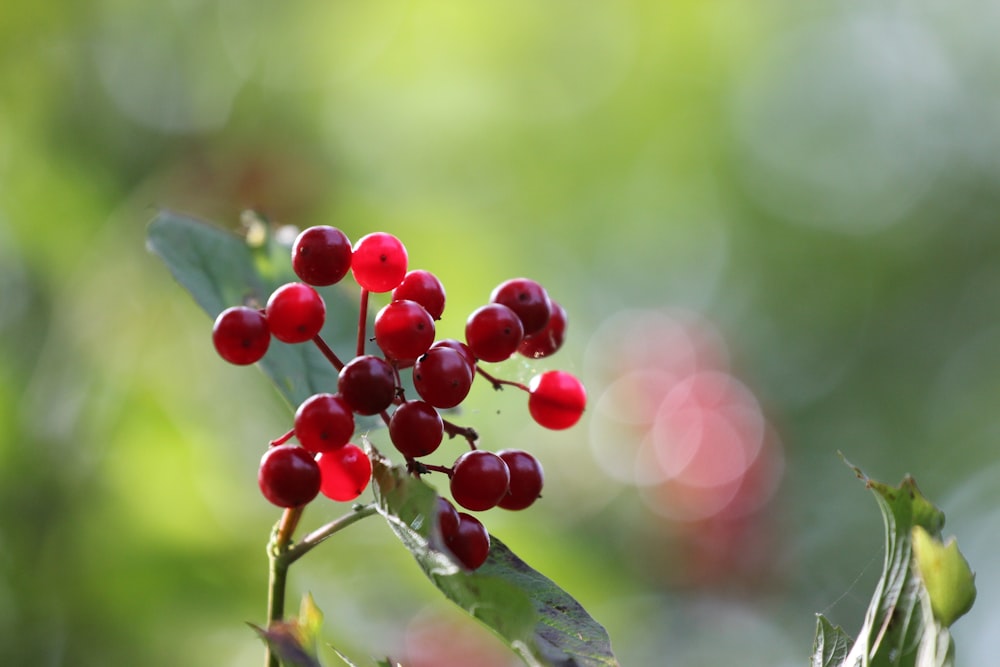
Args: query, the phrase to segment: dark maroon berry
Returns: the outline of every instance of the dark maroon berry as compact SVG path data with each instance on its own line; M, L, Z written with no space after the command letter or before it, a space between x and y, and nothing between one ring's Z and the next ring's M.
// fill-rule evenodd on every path
M304 401L297 409L294 419L294 431L296 437L304 448L316 453L331 451L347 444L353 434L355 426L354 418L351 408L341 396L327 393L321 393L312 396Z
M346 275L350 268L352 256L352 247L349 239L341 230L330 226L321 225L304 229L294 241L291 252L293 270L302 281L312 286L325 286L337 283Z
M491 293L490 302L506 305L516 313L522 322L525 335L530 335L539 331L546 325L550 316L550 302L545 289L536 281L525 278L515 278L500 284Z
M480 521L470 514L458 512L459 522L457 531L450 539L446 540L446 544L454 556L467 568L471 570L477 569L487 560L490 548L490 538L486 529Z
M552 370L533 377L529 383L529 396L528 405L531 416L538 424L550 429L559 430L568 428L576 423L581 417L586 405L586 392L582 383L573 375L564 371Z
M435 408L426 402L414 400L403 403L397 407L393 413L388 426L390 438L396 448L409 459L425 456L435 451L443 440L443 421Z
M414 301L401 300L391 302L382 308L375 317L374 328L376 343L388 358L399 360L413 360L426 352L434 341L435 331L434 320L424 307Z
M565 309L555 301L551 301L551 313L547 324L539 331L524 338L517 351L525 357L534 358L540 358L550 356L560 349L564 341L567 322L567 315Z
M291 444L285 444L270 448L262 457L258 473L258 481L261 492L268 501L280 507L290 508L304 505L312 500L319 493L321 480L320 471L312 453L299 446Z
M372 476L372 462L362 449L353 444L348 444L336 450L320 454L317 461L321 474L321 484L320 491L327 497L340 503L356 499L367 488Z
M436 503L436 518L438 527L442 537L446 542L455 536L459 527L459 514L453 504L445 498L438 496Z
M449 338L436 341L432 344L431 348L448 347L459 351L469 366L471 371L475 372L476 362L476 358L471 349L467 344L456 339Z
M395 374L391 365L383 359L370 355L363 355L354 358L341 369L338 379L338 392L354 412L363 415L376 415L391 406L396 396Z
M491 303L476 309L467 320L465 330L466 342L477 359L489 362L498 362L506 360L516 351L524 336L522 321L513 310L503 304Z
M543 483L543 470L537 459L529 453L519 450L503 450L497 454L508 466L510 477L508 492L498 504L499 507L509 510L523 510L535 502L540 496Z
M366 290L376 293L390 292L401 283L407 271L408 256L405 247L399 239L392 235L384 232L376 232L364 236L355 243L353 250L351 269L356 282Z
M508 491L510 476L506 463L494 453L483 450L470 450L459 457L454 464L450 484L451 494L456 503L470 511L483 511L496 506Z
M446 409L459 405L468 395L475 375L461 352L449 347L434 347L417 359L413 369L413 379L414 387L422 399L437 408Z
M269 327L274 337L286 343L299 343L311 340L321 331L325 318L325 305L320 295L311 287L303 283L288 283L275 290L269 298L266 307L266 316Z
M227 362L238 365L248 365L259 361L265 354L269 346L271 336L265 316L258 310L243 306L235 306L222 311L217 317L213 325L212 338L217 353Z
M393 290L392 300L409 300L417 302L424 307L434 320L440 320L445 306L446 298L444 287L438 278L429 271L418 269L407 272L401 283Z

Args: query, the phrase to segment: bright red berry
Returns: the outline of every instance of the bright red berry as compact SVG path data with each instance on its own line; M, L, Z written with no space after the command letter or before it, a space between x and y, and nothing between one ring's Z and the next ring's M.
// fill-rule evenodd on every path
M379 311L374 320L374 333L377 344L387 357L399 360L413 360L426 352L434 341L435 331L434 320L424 307L415 301L399 300L388 304Z
M330 226L321 225L307 228L298 235L293 244L291 252L293 270L302 281L312 286L323 286L335 284L341 280L351 268L352 248L349 238L340 230Z
M524 338L517 351L524 356L531 358L540 358L550 356L560 349L564 341L567 322L567 314L565 309L555 301L551 301L551 313L547 324L539 331Z
M344 366L339 373L338 382L338 392L354 412L363 415L376 415L391 406L396 396L395 374L391 365L383 359L370 355L362 355L355 358Z
M301 403L296 411L294 419L294 431L296 437L304 448L315 453L331 451L347 444L353 434L355 426L353 413L350 407L340 395L321 393L312 396Z
M367 487L371 479L372 471L371 461L362 449L351 443L336 450L320 454L317 461L321 476L320 490L326 497L339 502L350 501L361 495Z
M398 406L393 413L388 426L390 438L396 448L409 459L428 455L436 450L443 440L443 421L435 408L426 402L414 400L405 402Z
M465 330L466 342L477 359L489 362L497 362L506 360L516 351L524 336L524 329L521 320L513 310L503 304L491 303L476 309L467 320Z
M212 338L217 353L227 362L238 365L248 365L259 361L265 354L269 346L271 335L265 315L258 310L243 306L235 306L222 311L217 317L213 325Z
M274 291L269 298L266 307L266 316L269 327L274 337L286 343L299 343L311 340L321 331L325 318L325 305L321 296L310 286L303 283L286 283Z
M510 479L508 491L498 504L499 507L509 510L521 510L533 504L540 496L543 483L543 471L540 463L533 455L521 450L508 449L496 453L507 465L510 475Z
M415 361L412 373L414 387L422 399L437 408L446 409L459 405L468 395L475 375L461 352L449 347L433 347Z
M440 319L444 310L446 299L444 287L438 278L429 271L418 269L407 272L402 281L393 291L392 300L409 300L417 302L424 307L434 320Z
M532 378L529 384L529 396L528 405L531 416L539 424L547 428L557 430L569 428L579 420L586 406L586 392L582 383L573 375L564 371L553 370L545 372Z
M405 247L399 239L392 235L384 232L374 232L363 237L356 242L353 248L351 269L355 279L361 287L371 292L378 293L391 291L401 283L407 271L408 256Z
M462 565L471 570L477 569L487 560L490 548L490 538L486 529L480 521L470 514L458 512L459 521L457 530L450 538L446 538L445 544Z
M471 511L483 511L496 506L508 491L510 476L509 470L505 462L494 453L483 450L471 450L461 455L455 462L450 482L451 494L456 503Z
M261 492L268 501L280 507L290 508L304 505L312 500L320 491L320 471L312 453L299 446L290 443L269 448L262 458L258 473L258 481Z
M542 329L549 320L550 312L550 302L545 289L536 281L525 278L515 278L503 282L494 289L490 297L490 302L506 305L516 313L522 322L525 335L530 335Z

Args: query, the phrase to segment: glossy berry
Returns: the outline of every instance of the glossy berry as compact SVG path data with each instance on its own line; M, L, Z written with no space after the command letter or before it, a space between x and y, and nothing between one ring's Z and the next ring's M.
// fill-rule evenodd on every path
M317 461L321 476L320 490L324 496L336 501L343 502L353 500L362 494L371 480L372 470L371 461L362 449L351 443L336 450L320 454Z
M509 470L505 462L496 454L483 450L470 450L459 457L454 464L450 484L451 495L457 504L471 511L484 511L496 506L508 491L510 476Z
M459 514L453 504L444 497L438 496L436 503L436 518L438 527L442 537L445 541L454 537L458 530L460 521Z
M506 305L518 315L522 322L525 335L530 335L539 331L545 326L549 319L550 313L550 302L545 289L536 281L525 278L515 278L502 283L493 290L490 297L490 302Z
M471 371L475 372L476 362L476 358L471 349L466 343L450 338L435 341L432 345L431 349L442 347L446 347L454 349L459 352L466 361Z
M434 320L424 307L415 301L405 300L393 301L382 308L375 317L374 328L376 343L387 357L398 360L413 360L426 352L434 341L435 331Z
M434 320L440 319L444 310L446 299L444 287L438 278L429 271L418 269L407 272L402 281L393 291L392 296L393 300L409 300L417 302L424 307Z
M449 347L434 347L417 359L412 372L414 388L423 400L437 408L446 409L459 405L468 395L475 375L460 351Z
M353 434L355 426L353 413L350 407L340 395L321 393L312 396L301 403L296 411L294 419L294 430L296 438L304 448L315 453L331 451L347 444Z
M383 359L370 355L363 355L354 358L341 369L338 379L338 393L355 413L363 415L376 415L391 406L396 396L395 374L391 365Z
M269 346L271 336L265 316L258 310L243 306L235 306L222 311L217 317L213 325L212 338L217 353L227 362L238 365L248 365L259 361L265 354Z
M458 528L453 535L446 537L445 544L462 565L471 570L477 569L487 560L490 548L490 538L486 529L480 521L470 514L459 512Z
M476 309L467 320L465 330L466 342L477 359L489 362L498 362L506 360L516 351L524 336L523 324L515 312L503 304L491 303Z
M425 456L435 451L443 440L443 421L435 408L426 402L414 400L403 403L396 408L391 417L388 428L390 438L396 448L409 459Z
M534 456L526 452L519 450L508 449L496 453L508 466L510 477L508 492L497 505L502 508L509 510L523 510L535 502L540 496L543 484L543 471L541 465Z
M574 425L580 418L586 406L586 392L581 382L573 375L564 371L553 370L545 372L532 378L528 385L529 395L528 405L531 416L541 426L555 430L565 429Z
M302 231L293 242L291 253L293 270L302 281L312 286L325 286L337 283L346 275L350 268L352 256L352 247L349 239L342 231L334 227L322 225L308 228Z
M320 295L309 285L297 282L283 285L274 291L269 298L266 307L266 316L269 327L274 337L285 343L299 343L311 340L321 331L325 318L325 305Z
M551 301L551 313L547 324L539 331L524 338L518 348L518 352L524 356L531 358L543 358L551 355L560 349L564 341L567 322L567 315L565 309L555 301Z
M311 453L303 448L293 444L285 444L270 448L262 457L258 473L258 481L261 492L268 501L280 507L289 508L304 505L312 500L320 490L320 470Z
M379 293L391 291L401 283L406 273L408 260L406 249L400 240L393 235L383 232L376 232L367 235L358 240L353 247L351 270L356 281L359 285L370 292Z

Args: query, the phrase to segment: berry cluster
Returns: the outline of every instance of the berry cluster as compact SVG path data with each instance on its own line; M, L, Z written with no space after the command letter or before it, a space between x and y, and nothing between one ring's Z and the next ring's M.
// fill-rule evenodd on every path
M468 513L497 508L524 510L540 496L544 475L539 461L527 452L510 448L494 453L477 447L477 432L444 419L441 412L461 405L478 375L500 390L505 384L526 391L529 415L539 424L549 429L565 429L579 421L587 402L584 387L572 374L549 370L533 377L527 385L494 377L481 364L503 361L517 354L532 358L548 357L562 346L566 329L566 312L537 282L524 278L511 279L494 288L488 302L467 317L464 340L436 339L435 322L442 317L446 301L444 287L435 275L425 270L408 270L407 250L395 236L382 232L371 233L352 243L341 230L326 225L302 230L291 247L292 268L300 280L275 289L263 309L244 305L228 308L217 316L212 333L214 346L222 359L241 366L256 363L266 354L273 337L284 344L314 343L338 371L337 387L310 397L297 406L292 430L273 441L262 458L257 481L266 500L285 508L303 506L320 494L337 501L352 501L366 489L372 474L371 459L352 440L356 432L355 416L379 416L386 423L392 444L405 458L412 475L440 472L448 475L453 503L440 497L436 516L444 543L465 566L474 570L486 560L490 537L480 521ZM339 283L349 272L361 289L356 355L344 364L320 335L326 316L325 302L315 288ZM449 468L420 461L437 450L445 437L463 436L469 447ZM373 339L382 354L366 354L369 294L389 294L390 300L374 317ZM410 372L417 397L407 397L400 378L403 371Z

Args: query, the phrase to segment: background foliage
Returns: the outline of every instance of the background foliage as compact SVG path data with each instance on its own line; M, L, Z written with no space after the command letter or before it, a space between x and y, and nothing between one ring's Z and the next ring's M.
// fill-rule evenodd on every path
M607 627L622 664L718 665L735 658L761 665L804 665L818 610L853 633L882 560L879 516L834 453L839 449L875 478L893 480L910 471L945 513L977 575L977 606L954 627L960 665L990 662L989 621L999 615L1000 573L993 565L1000 528L996 456L1000 329L999 127L994 5L978 0L870 4L699 1L631 2L582 9L568 2L480 5L394 0L361 3L180 0L158 4L93 1L5 4L0 13L0 622L0 664L178 664L235 665L258 660L261 647L243 623L264 617L264 542L275 516L252 482L263 443L288 428L288 408L256 371L227 367L210 350L207 319L144 248L145 226L161 204L237 228L240 210L253 206L281 224L337 224L353 238L379 228L403 237L415 265L437 272L450 292L443 329L452 335L497 282L517 274L540 279L571 312L571 338L558 360L587 379L594 402L585 425L564 434L543 433L526 421L518 396L485 393L468 420L487 437L538 451L549 478L544 503L524 514L488 516L490 528L519 555L573 594ZM750 505L713 514L705 497L636 477L632 461L649 425L622 412L612 387L646 355L678 359L675 341L736 400L708 405L716 416L756 405L752 424L767 431L751 462L765 461ZM292 588L311 591L324 612L324 635L349 655L425 656L429 637L446 630L475 652L491 651L492 639L451 611L378 522L363 522L298 565ZM511 364L505 374L528 377L534 367Z

